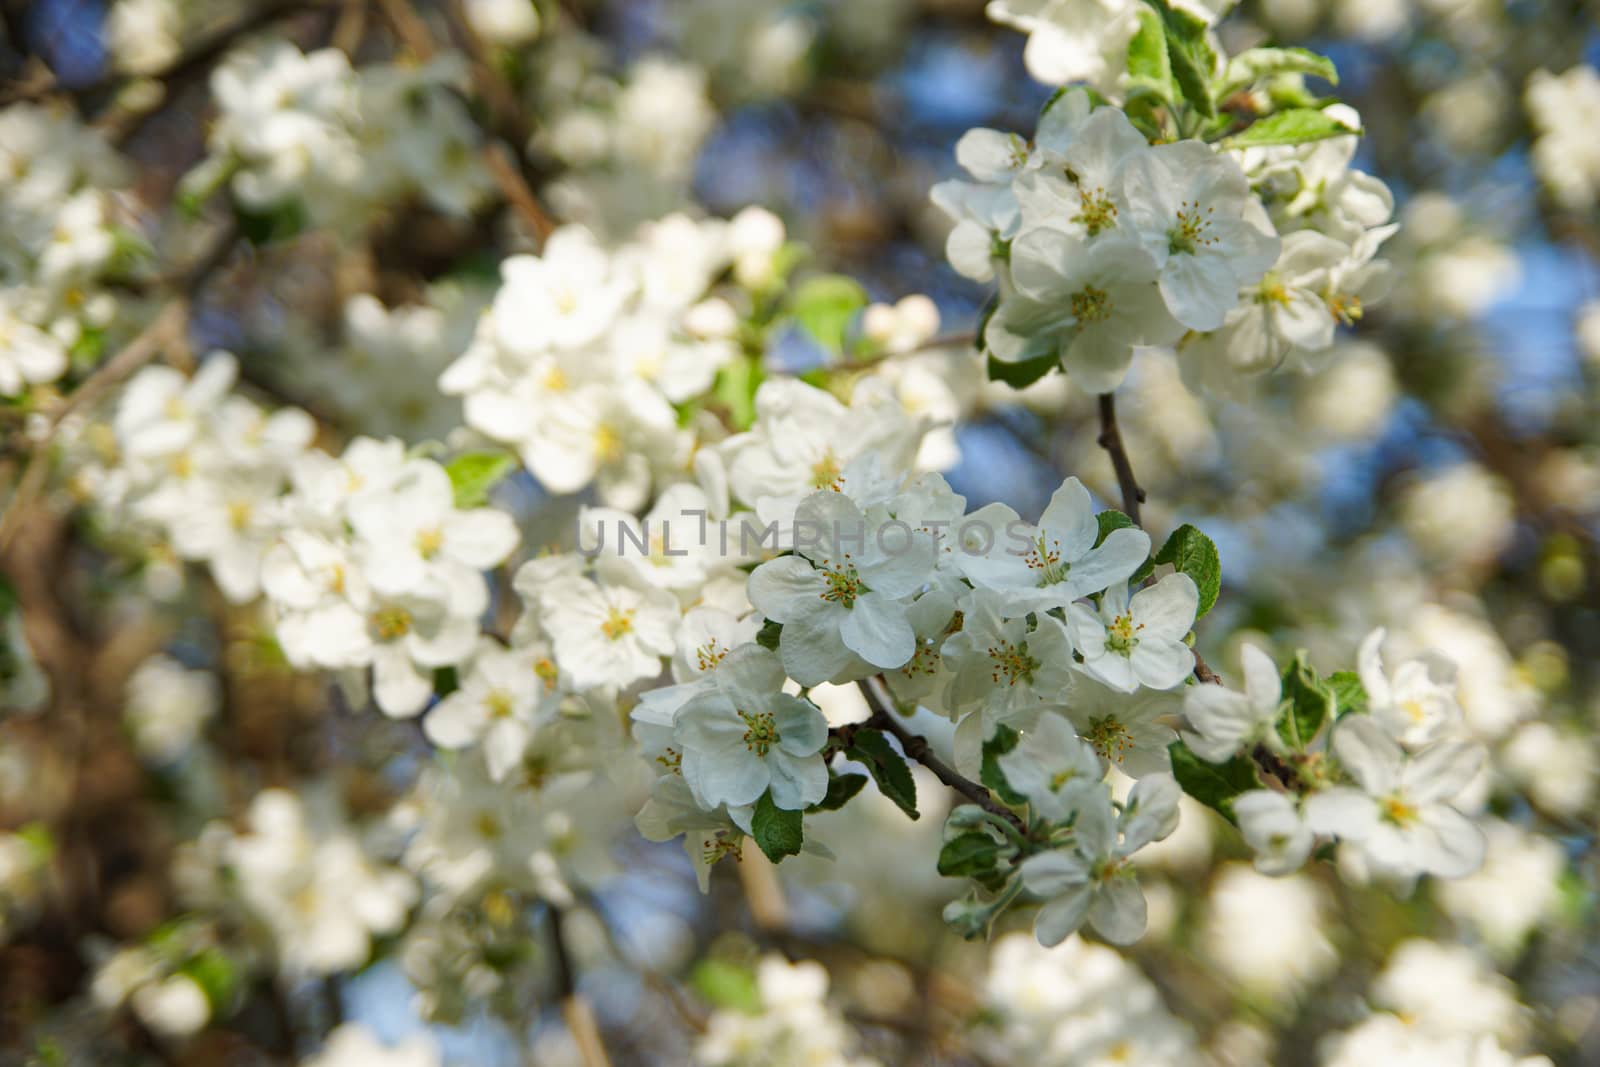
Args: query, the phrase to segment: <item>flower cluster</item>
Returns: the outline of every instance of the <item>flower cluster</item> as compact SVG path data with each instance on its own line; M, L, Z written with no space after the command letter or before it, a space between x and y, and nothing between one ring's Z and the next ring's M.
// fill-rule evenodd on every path
M1320 833L1354 845L1375 873L1405 881L1424 873L1457 878L1478 869L1484 854L1484 833L1457 807L1485 765L1485 749L1466 734L1452 685L1433 679L1425 661L1410 660L1390 674L1383 669L1380 648L1385 632L1380 628L1363 643L1356 680L1366 707L1346 706L1323 731L1326 708L1312 708L1312 720L1302 721L1301 693L1291 694L1287 725L1283 719L1285 695L1278 672L1266 655L1251 645L1243 650L1245 690L1241 693L1214 686L1195 687L1187 693L1183 708L1191 731L1184 735L1190 751L1213 764L1261 755L1285 766L1289 790L1247 790L1230 801L1242 835L1257 853L1256 866L1265 873L1285 874L1301 867Z
M1030 381L1059 363L1082 388L1108 394L1124 379L1136 347L1176 345L1186 381L1224 392L1236 391L1239 380L1330 349L1338 325L1352 323L1388 290L1388 267L1375 253L1391 233L1392 197L1379 180L1351 169L1357 119L1348 108L1285 110L1230 138L1172 138L1164 121L1112 106L1083 90L1069 88L1046 104L1033 139L989 129L970 130L956 146L957 160L974 181L950 180L933 187L933 200L953 221L946 252L955 269L977 281L997 280L1000 292L981 339L988 353ZM1273 74L1300 68L1272 50L1256 50L1229 62L1208 93L1247 92ZM1140 26L1137 4L1084 5L1107 18L1104 28L1123 42ZM1026 17L1034 32L1030 48L1063 32L1046 17ZM997 17L1016 19L1019 5L995 4ZM1260 92L1260 108L1270 111L1273 101ZM1201 132L1224 132L1213 123Z
M298 213L321 225L351 226L405 193L418 193L443 212L465 215L481 204L494 184L480 157L481 133L455 91L463 85L466 68L461 56L451 53L424 65L386 64L354 68L345 54L331 47L306 54L284 40L269 40L231 54L214 72L211 88L220 110L209 137L210 157L186 178L192 196L202 195L225 182L241 209L262 217L285 211Z
M52 108L21 104L0 111L0 172L8 176L0 195L0 398L16 397L29 387L53 383L66 373L74 354L91 359L99 354L104 333L120 306L105 282L123 268L138 244L112 191L126 181L126 167L99 132Z
M823 1064L833 1067L875 1067L877 1061L849 1054L852 1037L835 1010L827 1004L828 971L813 960L792 963L773 955L759 960L755 977L759 1012L721 1011L713 1015L695 1049L695 1063L710 1067L740 1067L757 1062L777 1067Z
M517 449L531 473L550 491L569 494L594 484L607 504L632 510L648 501L651 486L687 472L694 437L680 425L674 406L706 392L719 369L739 356L739 310L709 288L731 267L737 280L762 284L783 242L783 225L768 213L752 208L730 222L697 222L679 214L645 226L634 243L612 251L581 227L566 227L551 235L539 256L513 256L501 265L502 284L465 354L445 371L438 384L446 394L463 396L467 426Z

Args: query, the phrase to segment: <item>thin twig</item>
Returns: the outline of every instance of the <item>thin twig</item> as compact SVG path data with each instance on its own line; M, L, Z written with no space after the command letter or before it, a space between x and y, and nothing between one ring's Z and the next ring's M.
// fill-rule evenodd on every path
M937 756L926 739L907 730L898 720L898 715L868 678L857 683L873 712L866 725L891 734L898 740L906 756L924 766L948 787L985 810L1009 822L1022 834L1027 834L1027 826L1016 813L997 801L986 787L967 778Z
M970 347L976 343L976 333L972 331L962 331L935 336L906 350L879 353L869 357L841 361L823 365L820 369L829 371L846 372L870 369L885 362L943 348Z
M1141 506L1146 499L1145 491L1139 486L1122 438L1116 415L1113 395L1109 393L1098 396L1101 431L1097 443L1107 450L1113 464L1122 498L1124 512L1138 525L1142 526ZM1208 665L1198 650L1194 650L1194 676L1203 683L1222 684L1222 680Z
M579 1051L584 1067L612 1067L589 1002L577 989L576 974L567 948L563 926L565 913L553 904L547 904L546 911L555 983L564 1022Z
M62 423L73 413L79 411L159 355L166 348L181 341L187 325L191 302L197 289L230 252L237 232L231 225L218 234L213 245L179 276L178 292L137 336L109 359L102 363L50 413L48 426L35 445L7 509L0 517L0 552L15 535L32 500L44 489L49 474L52 445Z
M1123 510L1136 525L1142 526L1141 507L1146 498L1144 491L1138 484L1118 426L1113 394L1107 393L1099 396L1099 414L1101 430L1097 443L1108 452L1114 468L1122 498Z
M33 449L7 509L0 517L0 551L4 550L20 528L22 517L45 486L49 476L51 450L56 431L69 414L156 356L187 319L187 299L180 297L170 302L145 329L90 377L80 389L70 394L52 417L48 427Z
M451 18L454 35L460 37L472 60L468 69L477 93L489 104L493 126L486 133L480 154L502 195L541 244L557 226L555 220L543 206L522 163L521 147L528 140L517 116L521 109L513 91L496 75L479 40L452 5L447 5L446 14ZM438 46L427 24L408 0L380 0L381 9L398 36L418 59L425 61L438 52Z

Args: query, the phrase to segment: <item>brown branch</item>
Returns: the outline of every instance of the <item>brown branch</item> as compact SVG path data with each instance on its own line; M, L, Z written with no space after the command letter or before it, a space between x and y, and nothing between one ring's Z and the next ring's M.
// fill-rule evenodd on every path
M446 7L454 35L460 38L469 57L469 70L475 90L488 103L492 122L481 150L482 159L505 199L540 243L544 241L557 225L534 191L533 182L521 150L529 138L519 119L521 108L512 89L496 74L486 50L452 3ZM424 62L438 52L438 46L428 26L408 0L379 0L383 13L407 48Z
M1134 523L1142 527L1141 506L1146 498L1145 492L1138 484L1118 426L1113 394L1107 393L1099 396L1099 415L1101 430L1097 443L1109 453L1114 468L1122 498L1123 510Z
M926 739L907 730L899 721L899 717L884 697L873 685L871 679L862 679L857 684L873 713L865 725L881 730L894 736L907 757L923 765L945 785L984 810L1005 820L1025 836L1028 827L1016 813L997 801L986 787L967 778L937 756Z

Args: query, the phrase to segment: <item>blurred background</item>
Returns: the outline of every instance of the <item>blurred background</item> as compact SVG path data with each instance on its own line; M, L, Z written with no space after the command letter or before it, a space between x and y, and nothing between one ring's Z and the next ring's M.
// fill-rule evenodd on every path
M1393 188L1401 231L1385 246L1399 279L1388 301L1366 311L1319 373L1269 375L1252 397L1194 396L1169 353L1141 353L1119 407L1153 535L1191 521L1217 539L1224 570L1223 598L1198 635L1209 663L1237 683L1237 644L1250 639L1285 657L1304 647L1325 672L1349 667L1362 635L1383 624L1396 648L1455 659L1469 725L1491 748L1487 867L1469 879L1401 895L1319 865L1284 880L1257 876L1231 828L1195 805L1146 873L1152 933L1126 954L1079 944L1052 956L1025 940L963 944L937 918L958 887L923 863L939 836L935 803L913 824L881 798L834 816L835 864L804 857L773 872L718 877L702 898L677 846L647 846L620 816L606 868L569 919L574 964L614 1063L686 1063L709 1013L736 1009L757 984L755 961L771 953L820 961L859 1053L887 1063L1122 1063L1106 1033L1169 1034L1170 1063L1354 1064L1325 1040L1378 1011L1488 1035L1562 1065L1600 1064L1600 972L1595 735L1600 709L1600 6L1569 0L1245 0L1219 27L1230 52L1268 41L1329 54L1366 129L1356 162ZM780 215L815 267L855 275L880 302L925 292L938 304L946 334L970 330L987 293L944 263L945 219L927 200L932 183L955 175L953 143L974 125L1027 132L1051 90L1026 74L1023 35L989 21L977 0L539 0L539 27L497 58L518 101L511 118L551 213L615 238L685 203L722 216L759 203ZM237 256L203 295L196 347L229 347L262 400L308 407L333 441L361 431L421 438L453 416L421 371L415 396L349 400L328 384L372 357L342 318L347 296L370 291L391 306L453 292L469 326L512 239L498 213L451 219L416 203L352 234L311 231ZM9 940L0 887L0 1043L47 1029L63 1048L103 1047L106 1062L293 1062L256 1044L273 1004L250 1002L225 1035L175 1053L76 1015L69 1005L87 978L73 938L137 939L174 914L172 850L227 803L185 794L203 775L145 773L120 727L89 738L97 762L77 794L52 794L49 722L0 720L0 828L13 831L72 804L80 847L101 857L101 882L83 931L22 924ZM5 2L0 84L28 87L45 63L84 113L101 116L137 167L129 203L161 244L176 185L205 154L208 57L166 81L163 107L127 110L119 75L157 35L128 28L172 8L188 46L249 20L310 48L335 40L362 61L396 54L389 3ZM357 814L409 789L422 760L413 730L341 709L324 688L262 657L249 622L223 610L152 642L221 679L229 714L210 728L212 748L268 783L327 773ZM956 491L1035 515L1066 473L1117 500L1092 401L1054 376L1016 397L984 383L970 352L952 348L907 360L904 391L960 423L940 446ZM541 966L434 1028L451 1063L581 1063L548 993L548 945L534 945ZM390 1041L420 1029L415 970L394 953L360 973L283 994L310 1019L355 1019ZM517 504L534 529L563 529L568 510L521 485ZM768 353L774 364L804 368L818 358L799 341ZM83 545L91 582L115 572L114 555ZM120 694L129 668L110 664L105 691ZM77 588L90 616L116 602ZM829 714L850 716L855 695L840 691ZM14 1044L16 1062L55 1062ZM131 665L150 634L118 650Z

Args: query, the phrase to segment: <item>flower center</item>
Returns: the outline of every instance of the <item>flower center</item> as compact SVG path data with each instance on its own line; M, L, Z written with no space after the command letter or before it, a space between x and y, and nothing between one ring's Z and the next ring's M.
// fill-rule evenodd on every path
M594 430L594 443L595 453L602 463L610 464L615 463L623 457L623 442L619 433L609 424L602 423Z
M547 690L555 687L558 676L558 669L552 660L548 658L540 658L534 665L533 669L535 674L544 684Z
M393 640L404 636L412 630L413 618L410 612L399 606L388 606L378 610L373 617L373 622L381 640Z
M909 679L918 675L932 676L937 672L940 659L939 647L931 642L919 642L910 660L900 668L901 673Z
M1071 563L1066 563L1061 560L1059 541L1051 540L1047 543L1045 535L1041 533L1035 541L1025 559L1028 568L1039 572L1038 585L1042 587L1063 581L1071 567Z
M441 549L443 541L442 531L436 528L419 531L416 536L416 548L418 553L424 559L432 559Z
M682 752L669 746L656 758L656 762L665 768L668 773L681 774Z
M1327 303L1334 318L1345 325L1352 325L1363 317L1363 309L1360 297L1352 294L1330 293L1327 298Z
M612 607L600 627L602 634L610 640L615 641L632 632L634 612L630 610L623 610Z
M253 508L251 503L247 500L230 502L227 506L228 521L231 527L238 532L247 528L253 515Z
M826 559L822 561L827 588L819 595L822 599L831 601L847 608L853 608L855 601L866 589L853 563L849 562L850 554L846 553L844 565L840 568L832 568Z
M1082 191L1080 211L1073 220L1083 225L1090 237L1096 236L1102 231L1116 226L1118 211L1117 207L1106 193L1102 186L1092 191Z
M1168 230L1169 254L1196 254L1200 248L1216 244L1217 238L1211 233L1213 208L1207 208L1202 212L1197 201L1186 201L1179 207L1173 227Z
M990 647L986 650L992 665L991 678L997 685L1003 678L1007 687L1013 687L1020 681L1031 684L1033 680L1033 672L1042 664L1028 655L1026 642L1012 643L1002 640L998 645Z
M496 689L490 691L485 700L485 705L491 719L509 719L514 713L514 702L511 696L502 690Z
M1072 315L1081 324L1103 321L1112 315L1113 305L1106 292L1092 285L1087 285L1081 290L1071 295L1069 302Z
M1124 656L1129 656L1138 643L1137 632L1143 629L1143 624L1134 624L1131 613L1125 613L1114 618L1107 628L1106 648Z
M1263 278L1258 287L1255 299L1258 304L1276 304L1280 306L1287 306L1289 302L1288 289L1274 272L1269 271Z
M731 855L736 862L742 862L742 857L738 843L726 837L719 836L703 839L701 852L703 861L708 865L713 865L726 857Z
M1056 773L1050 780L1050 788L1052 792L1058 792L1072 781L1081 776L1074 768L1067 768Z
M702 672L711 670L720 664L729 653L729 649L723 647L720 641L714 637L696 649L696 657L698 668Z
M778 743L781 736L775 724L775 717L771 712L755 713L740 711L739 716L748 726L742 738L748 750L763 758L767 756L772 746Z
M837 458L830 448L812 467L811 487L815 489L831 489L839 492L843 486L842 468Z
M1090 726L1085 738L1094 750L1105 759L1120 763L1133 745L1132 733L1113 714L1102 718L1091 719Z
M1394 794L1384 799L1381 804L1382 814L1384 819L1398 826L1406 826L1416 821L1420 815L1419 810L1398 794Z

